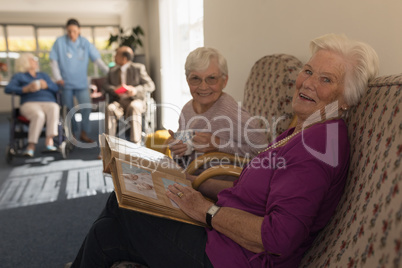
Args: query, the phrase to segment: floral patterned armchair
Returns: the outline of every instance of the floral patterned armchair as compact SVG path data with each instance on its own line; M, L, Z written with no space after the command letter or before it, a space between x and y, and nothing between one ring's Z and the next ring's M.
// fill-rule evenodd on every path
M366 95L357 106L350 110L348 122L351 150L351 159L348 179L343 196L332 219L316 238L311 248L305 255L299 267L313 268L322 267L346 268L361 267L397 268L402 266L402 121L401 107L402 97L402 74L389 76L379 77L370 83ZM246 85L243 106L253 115L260 115L269 119L283 113L287 117L280 120L275 130L280 133L288 127L292 117L290 103L294 88L294 82L301 64L295 57L287 55L280 54L261 58L253 67ZM265 80L279 80L284 84L286 91L270 87ZM133 264L123 262L114 266L119 268L140 267ZM286 74L286 67L281 63L283 58L294 66ZM269 111L269 107L276 107L282 113L274 113ZM280 70L276 75L268 74ZM260 97L268 91L268 96Z
M300 267L390 267L394 268L402 267L402 146L402 113L401 109L402 95L402 74L389 76L379 77L370 83L366 96L361 100L360 104L350 111L348 123L351 148L351 159L348 179L343 196L333 217L330 222L318 236L311 248L305 255Z
M288 128L293 118L293 114L291 105L293 94L295 89L294 85L298 74L303 66L302 62L293 56L285 54L275 54L262 57L253 66L251 70L244 90L243 107L253 116L261 116L260 127L268 129L267 137L269 142Z

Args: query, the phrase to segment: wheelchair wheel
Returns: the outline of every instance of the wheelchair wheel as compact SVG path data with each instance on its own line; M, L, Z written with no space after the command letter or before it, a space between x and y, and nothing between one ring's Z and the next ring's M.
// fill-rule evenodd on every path
M6 161L8 164L12 164L11 163L15 155L15 153L14 149L9 146L7 146L6 151Z
M70 146L68 141L64 141L60 144L59 149L60 147L60 151L62 155L63 159L67 159L71 150L71 146Z

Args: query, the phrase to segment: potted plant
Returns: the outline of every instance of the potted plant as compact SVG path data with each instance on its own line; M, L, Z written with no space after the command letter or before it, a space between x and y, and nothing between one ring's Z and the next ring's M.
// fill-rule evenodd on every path
M127 46L131 47L134 52L138 46L143 47L143 44L141 39L144 34L143 30L140 26L136 26L131 29L131 31L129 30L124 30L124 29L120 27L119 32L120 33L116 35L110 34L110 37L108 41L108 46L106 47L110 47L113 43L117 42L120 46Z

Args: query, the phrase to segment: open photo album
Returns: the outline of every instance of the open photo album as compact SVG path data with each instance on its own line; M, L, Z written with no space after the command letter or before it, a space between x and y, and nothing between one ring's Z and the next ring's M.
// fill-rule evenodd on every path
M182 168L172 159L163 154L153 150L107 134L103 134L99 136L104 172L112 177L117 198L120 207L156 216L188 223L196 225L205 226L206 225L189 217L171 200L166 195L166 191L168 186L175 183L191 187L191 182L187 180Z

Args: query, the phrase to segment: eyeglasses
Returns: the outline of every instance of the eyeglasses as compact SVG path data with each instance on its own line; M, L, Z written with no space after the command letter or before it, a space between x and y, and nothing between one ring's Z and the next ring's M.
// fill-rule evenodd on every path
M217 84L219 80L223 75L220 75L216 76L212 75L205 78L204 79L197 76L190 76L188 79L188 83L193 86L197 86L201 84L203 80L206 84L211 85L215 85Z

